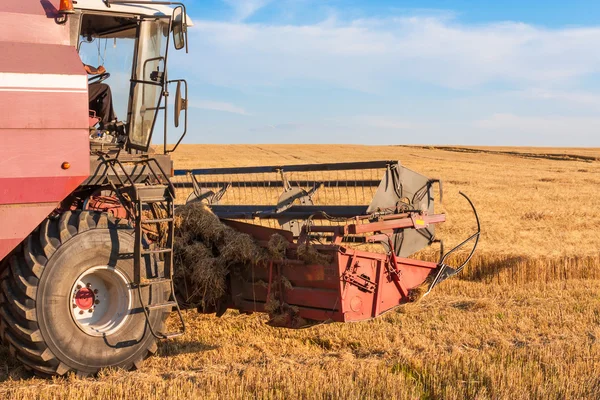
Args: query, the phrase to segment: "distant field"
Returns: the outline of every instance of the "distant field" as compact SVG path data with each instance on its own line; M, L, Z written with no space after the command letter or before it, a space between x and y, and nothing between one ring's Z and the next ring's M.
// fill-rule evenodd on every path
M20 380L27 375L3 348L0 353L0 397L24 399L75 397L79 399L127 397L146 398L360 398L527 399L600 398L600 203L597 195L600 182L600 149L393 146L287 145L183 145L175 154L175 168L272 165L373 160L400 160L405 167L444 181L444 203L439 210L447 213L447 222L437 231L448 246L458 243L473 231L473 219L467 204L458 194L459 189L468 194L479 210L482 227L481 245L473 261L460 277L442 283L430 296L370 322L326 325L295 331L264 326L265 316L228 312L222 319L186 312L189 332L185 337L160 344L158 356L149 359L143 368L137 372L107 371L97 379L66 378L49 382L37 379ZM432 250L421 256L434 257Z

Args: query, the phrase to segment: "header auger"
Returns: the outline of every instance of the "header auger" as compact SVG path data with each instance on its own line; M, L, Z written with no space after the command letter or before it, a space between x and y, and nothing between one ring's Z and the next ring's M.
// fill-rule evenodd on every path
M174 171L170 155L187 133L187 82L168 78L169 52L187 48L187 27L193 25L182 3L163 1L69 0L20 0L0 3L0 25L6 28L0 42L4 60L0 63L0 159L6 160L0 174L0 337L17 359L36 374L47 377L67 374L92 375L104 367L137 368L157 349L157 340L181 336L186 330L181 308L195 308L220 315L228 308L269 314L273 325L297 328L325 321L357 321L372 318L414 298L424 283L427 290L462 269L448 266L444 255L438 263L407 258L436 241L434 227L446 218L434 212L434 189L442 184L414 172L393 161L332 164L184 170ZM174 255L181 233L181 214L195 206L215 227L210 248L201 242L209 237L202 230L186 238L205 252L203 257L193 256L182 269ZM200 297L194 305L181 295L195 287L181 287L183 269L201 265L216 276L221 291L212 304ZM181 323L173 332L166 331L165 320L175 309ZM162 133L165 145L161 152L151 150L152 136ZM244 240L250 251L237 253L232 237ZM120 71L110 60L130 58L132 63ZM129 88L113 96L113 85ZM169 136L171 119L179 136ZM96 56L102 66L89 65ZM478 232L467 240L477 240Z

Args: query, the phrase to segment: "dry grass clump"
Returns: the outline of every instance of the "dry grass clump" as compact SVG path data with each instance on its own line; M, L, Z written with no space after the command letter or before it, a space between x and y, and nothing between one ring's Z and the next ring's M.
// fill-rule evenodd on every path
M278 234L275 234L271 236L267 245L267 248L269 259L275 262L282 262L286 257L286 252L290 244L284 237Z
M176 286L183 303L187 308L198 307L207 311L217 308L225 299L227 291L227 277L233 267L242 265L249 266L257 265L265 259L265 252L254 240L250 235L236 231L225 225L202 203L197 202L178 207L175 228L174 254Z
M264 307L265 311L269 316L268 325L275 327L287 327L296 329L306 327L314 324L317 322L308 321L300 316L298 307L290 305L285 302L281 301L281 293L283 289L288 290L293 290L293 286L289 280L284 276L281 276L272 282L267 300Z
M333 257L331 255L325 254L319 251L312 245L308 242L299 244L297 250L297 254L299 259L303 261L307 264L315 264L328 265L333 261Z
M175 264L175 285L183 308L195 308L206 312L219 311L227 301L229 275L242 273L241 268L264 268L271 262L286 263L289 241L279 234L272 235L264 248L259 245L252 236L239 232L223 223L203 203L195 202L178 208L175 226L174 260ZM270 323L275 326L283 326L300 327L308 324L299 315L298 309L279 300L283 289L293 290L292 285L283 275L271 282L266 306L266 310L271 318ZM329 264L332 260L332 256L321 253L308 243L298 247L297 258L307 263L316 263Z
M409 301L414 303L422 298L428 291L431 284L435 278L437 273L433 270L422 284L414 288L408 290L408 295Z

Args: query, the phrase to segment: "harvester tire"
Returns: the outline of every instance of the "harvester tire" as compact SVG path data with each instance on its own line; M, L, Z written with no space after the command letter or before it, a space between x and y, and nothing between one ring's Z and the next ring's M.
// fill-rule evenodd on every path
M130 286L134 276L133 253L134 242L133 231L129 225L120 224L105 213L81 211L69 211L57 218L45 220L6 261L0 277L0 338L9 348L12 355L24 364L26 368L43 377L58 376L73 372L80 376L95 375L101 368L114 367L128 370L140 367L145 359L157 350L156 340L148 328L137 289ZM164 302L168 293L158 284L142 289L142 300L144 304ZM151 311L149 320L155 331L162 331L169 311ZM146 260L146 269L150 268L151 260Z

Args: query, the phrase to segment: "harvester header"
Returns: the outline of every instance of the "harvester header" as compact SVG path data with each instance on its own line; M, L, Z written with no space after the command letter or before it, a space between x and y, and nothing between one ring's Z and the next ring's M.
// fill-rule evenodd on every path
M281 252L256 264L251 262L228 266L227 292L212 305L195 296L195 305L201 304L200 311L233 308L247 312L268 312L274 325L295 328L319 322L347 322L373 318L400 305L417 299L443 280L459 272L461 267L452 268L444 263L448 256L442 252L438 263L407 258L439 240L435 237L435 225L445 221L445 215L434 213L435 187L442 198L441 182L437 179L430 179L403 166L397 161L366 162L181 170L175 170L174 184L181 198L187 198L187 204L180 207L207 207L226 225L251 237L269 252L276 237ZM197 230L195 225L184 223L178 236L186 241L184 248L209 241L205 233ZM181 295L183 304L189 304L195 289L189 289ZM474 250L479 233L478 227L477 232L458 247L474 240ZM182 213L187 219L196 215L187 210ZM190 225L193 229L191 242L187 230ZM193 287L193 279L187 279L187 287ZM184 255L179 262L191 262ZM205 229L214 229L206 223Z

